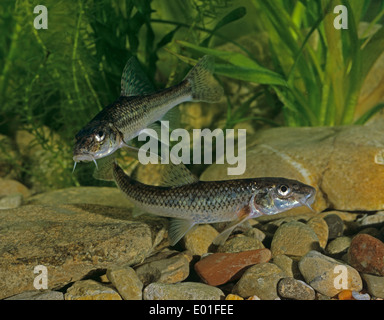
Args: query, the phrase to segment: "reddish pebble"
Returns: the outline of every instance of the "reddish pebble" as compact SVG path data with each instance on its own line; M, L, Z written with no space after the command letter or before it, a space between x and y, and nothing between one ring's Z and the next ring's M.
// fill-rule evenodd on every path
M247 268L252 265L268 262L271 258L271 253L269 249L256 249L258 250L253 250L234 253L214 253L204 258L195 264L195 269L199 276L209 285L216 286L223 284L231 280L238 279Z
M378 239L374 237L367 234L359 234L353 238L350 246L348 252L348 256L349 264L356 269L361 272L368 273L381 276L384 276L384 243Z

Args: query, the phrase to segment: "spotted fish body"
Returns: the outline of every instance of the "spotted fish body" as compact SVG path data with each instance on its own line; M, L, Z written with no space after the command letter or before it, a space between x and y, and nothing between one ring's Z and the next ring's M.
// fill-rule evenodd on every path
M310 206L314 200L315 192L314 188L297 181L283 178L260 178L217 181L199 181L177 186L153 186L144 184L132 179L115 163L113 169L113 177L120 190L137 206L146 212L165 217L176 218L171 222L170 231L171 244L174 244L196 224L223 222L233 222L216 242L217 244L222 243L236 226L250 218L254 218L263 215L272 215L302 205Z
M93 161L111 155L118 149L126 145L129 141L137 136L146 128L164 117L166 113L176 106L184 102L193 101L218 102L222 96L223 90L212 75L214 64L213 58L205 55L190 71L182 82L174 86L155 92L145 75L139 67L136 58L131 58L124 69L121 84L121 94L119 98L101 111L84 127L76 135L76 143L74 148L73 157L75 164L80 161Z

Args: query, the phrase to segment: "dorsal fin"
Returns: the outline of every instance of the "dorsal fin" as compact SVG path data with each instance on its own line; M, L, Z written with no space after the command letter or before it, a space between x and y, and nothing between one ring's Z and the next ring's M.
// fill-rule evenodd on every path
M131 57L127 62L125 66L122 74L121 83L121 96L130 96L147 94L154 93L155 89L142 69L136 57Z
M200 180L182 163L178 164L174 164L171 162L168 164L163 164L162 167L161 177L162 177L160 184L162 186L170 186L174 187L179 186L195 183Z

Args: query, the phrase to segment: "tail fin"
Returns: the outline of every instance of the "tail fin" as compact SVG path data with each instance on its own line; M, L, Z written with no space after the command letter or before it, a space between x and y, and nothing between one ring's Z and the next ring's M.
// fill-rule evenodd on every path
M195 101L201 101L213 103L218 102L221 98L223 94L223 89L214 78L212 74L214 69L214 58L211 56L204 56L190 71L184 79L189 81L192 87L192 99Z

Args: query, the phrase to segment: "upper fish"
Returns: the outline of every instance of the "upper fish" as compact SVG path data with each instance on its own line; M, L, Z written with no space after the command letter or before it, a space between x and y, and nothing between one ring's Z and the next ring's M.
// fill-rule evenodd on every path
M144 184L129 177L115 161L112 165L113 178L118 187L130 201L143 211L156 215L173 218L170 222L169 238L172 246L178 242L194 225L204 223L231 222L227 228L214 240L213 244L222 244L227 238L235 227L249 219L265 215L273 215L300 206L310 206L314 201L316 191L313 187L295 180L273 177L240 179L217 181L199 181L184 165L168 165L170 176L168 185L156 186ZM103 174L102 169L99 174Z
M214 63L214 58L210 56L204 56L189 72L182 82L174 86L155 92L147 77L140 67L136 57L129 58L123 72L121 82L121 93L119 98L101 111L84 127L75 135L76 141L73 153L73 159L76 163L82 161L94 161L97 167L96 160L110 155L121 147L126 146L128 141L136 137L146 128L155 122L162 119L167 112L177 105L189 101L202 101L211 103L218 102L223 94L223 89L213 77Z

